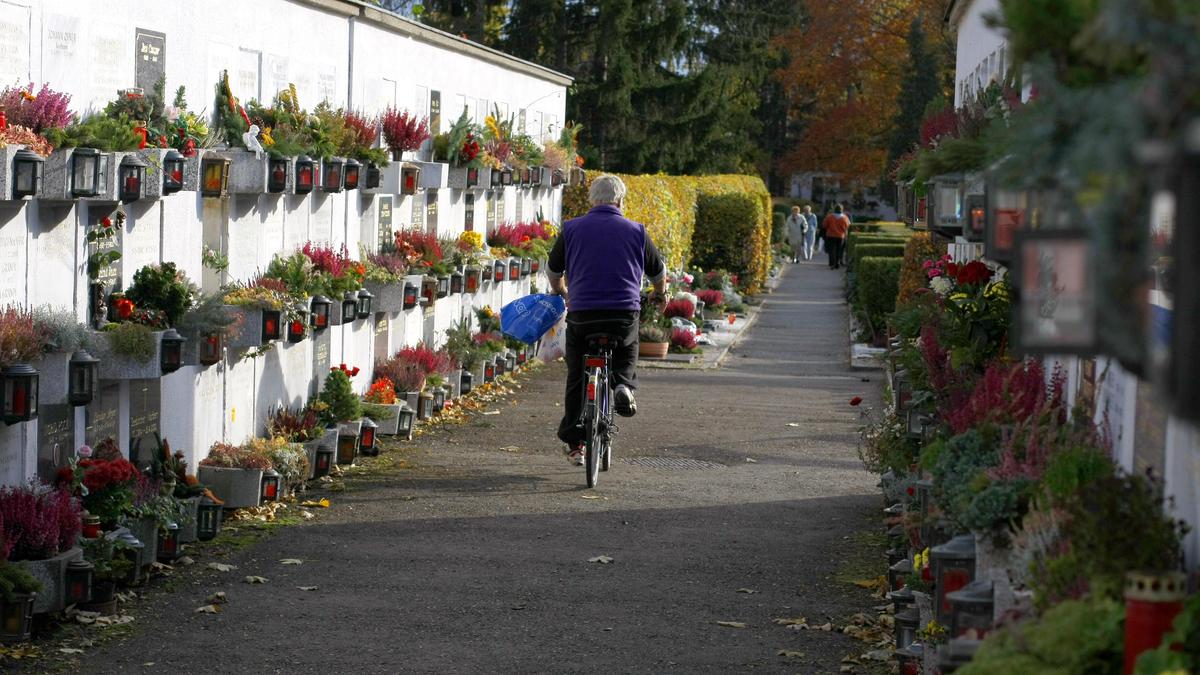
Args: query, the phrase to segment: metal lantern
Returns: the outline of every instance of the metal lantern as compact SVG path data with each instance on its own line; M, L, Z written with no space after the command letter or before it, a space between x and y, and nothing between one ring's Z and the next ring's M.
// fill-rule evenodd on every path
M77 198L82 197L95 197L107 191L107 164L110 157L93 148L76 148L71 154L72 195Z
M531 273L532 269L532 259L528 258L522 258L520 262L520 269L519 273L521 278L525 278Z
M935 618L942 625L950 625L951 606L946 596L949 593L963 588L974 579L975 547L974 534L965 534L954 538L944 544L931 548L931 563L936 593L934 599Z
M892 393L893 405L898 415L904 414L907 410L911 402L912 396L912 387L906 370L897 370L892 380Z
M432 412L435 415L442 413L445 407L446 399L446 392L445 388L439 386L433 388L432 395L433 393Z
M485 362L484 371L484 383L490 383L494 381L496 376L495 364L491 361Z
M987 258L1005 264L1011 262L1015 241L1016 233L1029 226L1034 193L1024 190L1016 190L1002 187L996 172L992 170L989 174L985 194L985 214L984 253Z
M498 378L504 375L507 371L507 361L505 355L501 354L496 355L494 360L496 372L496 377Z
M950 675L971 662L981 643L980 640L964 638L953 638L943 646L939 647L937 652L938 658L937 671L942 675Z
M466 293L473 294L479 291L480 283L480 268L476 267L466 267L464 277L464 289Z
M521 260L514 258L509 260L508 267L508 281L518 281L521 277Z
M180 526L176 523L169 523L166 528L166 531L159 533L156 557L159 562L168 564L173 562L181 556L182 552L179 540Z
M281 310L262 310L262 318L261 341L265 343L281 339L283 335L283 318Z
M541 185L543 181L543 176L544 168L540 166L533 167L530 167L530 177L531 185L536 187Z
M367 165L365 174L364 185L365 189L375 189L380 187L382 182L382 173L380 167L372 162Z
M513 352L510 351L505 354L505 372L510 373L515 372L517 363L516 356Z
M301 312L299 317L288 322L287 337L287 341L293 344L301 342L305 338L306 334L307 323L305 319L306 312Z
M530 263L530 273L535 274L539 273L540 269L541 261L540 259L532 259Z
M322 170L321 190L328 192L341 192L343 188L343 175L344 160L336 157L323 159Z
M197 508L197 539L201 541L208 541L214 538L219 531L222 519L223 511L222 505L211 500L207 497L203 497Z
M25 593L11 592L12 598L0 604L0 642L20 642L29 640L32 636L32 621L33 609L36 593Z
M358 300L357 292L352 291L346 291L343 297L341 309L341 321L343 324L353 322L358 314L357 306Z
M915 596L912 590L906 587L899 590L888 593L887 598L893 602L893 613L896 614L910 607L915 607ZM896 560L903 559L905 553L901 552Z
M65 583L65 601L67 605L75 605L88 602L92 599L92 586L94 571L94 564L83 559L77 559L69 562L66 566L64 577Z
M464 396L470 393L473 388L473 375L470 371L463 369L460 375L460 395Z
M10 425L35 419L38 415L38 395L39 375L37 370L27 364L17 363L0 369L0 414L6 424Z
M42 181L44 160L41 156L27 149L22 148L15 153L12 166L13 186L12 199L16 200L36 196L40 189Z
M285 191L287 186L287 182L288 160L283 158L272 158L268 161L267 180L267 191L273 193L280 193Z
M527 359L527 350L523 348L517 351L516 358L516 365L520 366L525 364Z
M962 589L945 594L951 607L949 631L949 637L966 637L972 639L982 639L991 629L993 624L994 588L992 580L974 580Z
M527 167L521 170L521 184L525 186L531 185L532 181L532 171Z
M892 591L897 591L905 586L905 577L913 572L912 560L907 557L889 566L887 574L888 586Z
M357 294L357 319L367 319L372 315L373 309L373 301L374 295L366 289L360 289Z
M913 607L909 607L896 613L894 618L895 630L895 649L903 649L907 647L915 641L920 622L920 617L917 608Z
M339 430L337 445L336 461L338 465L346 465L353 464L358 451L359 436L356 434L342 434L341 430L346 429L351 425L343 425Z
M74 352L68 364L68 402L74 406L86 405L93 400L97 385L99 360L81 349Z
M228 180L230 164L230 160L224 156L208 153L201 160L201 181L200 192L203 197L212 198L224 198L228 193Z
M963 231L965 238L971 241L982 241L985 235L987 219L986 196L982 194L968 194L964 200L965 221Z
M149 165L140 155L131 153L125 156L120 163L118 173L118 185L119 199L124 202L138 201L143 195L143 186L146 169Z
M915 409L910 407L906 412L906 420L907 434L910 438L921 439L926 436L928 427L933 424L932 417Z
M406 402L401 404L398 414L398 424L397 431L399 435L404 436L407 440L411 440L416 416L416 411L409 407Z
M316 184L316 179L317 169L315 160L305 155L299 155L295 160L294 165L295 185L294 189L297 194L306 194L312 192Z
M376 444L376 437L378 426L371 418L363 418L360 432L359 449L360 453L369 456L375 456L379 454Z
M929 223L931 229L953 232L961 230L963 222L963 190L965 182L963 174L944 174L932 177L929 181L929 191L933 198L932 212Z
M430 277L425 277L422 279L421 292L421 297L425 305L429 306L433 304L437 296L438 283L436 278Z
M504 169L501 173L501 185L506 186L511 186L513 183L513 171L510 169Z
M406 164L401 167L401 194L406 195L415 195L419 180L420 168L414 165L410 165Z
M403 309L407 310L416 307L418 303L419 291L417 285L410 282L405 282L403 290Z
M450 282L449 293L452 294L459 294L463 292L464 282L464 274L460 271L456 271L450 275L449 284Z
M468 167L466 173L466 183L467 187L474 187L478 185L479 169L474 167Z
M120 554L132 563L129 571L123 582L128 586L137 585L142 579L142 566L138 563L142 558L142 552L147 545L139 539L128 529L122 528L117 531L117 540L121 542Z
M507 272L507 265L505 261L501 260L496 260L494 264L494 281L498 283L505 280Z
M434 414L434 395L429 389L421 391L418 399L417 420L429 420Z
M164 154L162 162L163 179L162 190L163 195L175 194L183 189L184 173L186 159L178 150L170 149Z
M356 160L352 159L347 159L343 167L344 175L344 188L348 190L358 189L362 171L362 164Z
M318 478L326 476L330 473L334 455L334 450L326 446L322 445L317 448L316 455L314 473L314 477Z
M501 172L493 169L490 173L490 187L493 188L502 187L502 176Z
M210 333L201 336L200 340L198 360L201 365L208 366L214 365L220 361L222 357L223 341L222 333Z
M263 502L271 502L278 501L280 497L281 481L281 475L273 468L269 468L262 473L260 493L260 500Z
M332 302L329 298L318 294L311 299L311 307L310 322L312 327L316 330L325 330L329 325L330 313Z
M566 181L566 177L562 169L553 169L551 176L552 187L558 187L563 185Z
M922 675L923 671L924 645L919 642L913 642L903 648L896 650L895 655L899 667L898 670L899 675Z
M183 344L187 341L174 328L168 328L162 335L160 339L160 368L164 374L173 372L179 369L183 364L182 353Z
M451 286L450 275L439 275L437 279L436 291L438 299L447 297L449 295Z

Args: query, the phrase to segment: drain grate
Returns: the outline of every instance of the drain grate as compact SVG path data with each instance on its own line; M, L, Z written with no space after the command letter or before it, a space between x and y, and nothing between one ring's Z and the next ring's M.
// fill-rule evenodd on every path
M667 470L709 470L727 468L722 464L693 459L683 458L657 457L632 457L630 458L620 458L619 461L649 468Z

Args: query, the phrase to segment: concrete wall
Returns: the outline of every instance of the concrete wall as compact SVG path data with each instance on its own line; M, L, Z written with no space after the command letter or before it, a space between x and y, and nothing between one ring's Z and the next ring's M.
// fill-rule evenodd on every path
M465 106L478 121L495 105L519 118L534 138L557 136L565 116L566 77L346 0L198 0L180 3L134 0L118 3L69 0L0 0L0 82L45 84L72 94L72 108L80 113L99 109L121 89L136 85L135 34L147 30L165 34L164 66L168 100L179 85L186 86L190 110L212 111L215 84L222 70L229 70L233 92L242 100L268 100L294 83L302 106L310 109L323 100L374 115L390 104L424 115L429 112L431 91L441 93L441 130L446 130ZM140 265L172 260L198 285L204 277L200 253L204 244L229 256L228 280L244 280L265 268L275 254L291 252L308 240L346 246L353 256L378 246L378 197L354 191L338 194L232 196L227 200L203 200L193 191L127 205L122 267L126 286ZM257 359L231 358L211 368L187 367L160 380L161 432L195 461L217 440L237 442L262 431L267 410L278 404L298 405L309 398L315 349L328 350L329 362L357 365L364 370L353 384L365 392L375 354L375 319L329 329L324 340L281 345ZM57 206L0 202L0 302L72 308L81 320L87 316L84 227L112 209L78 203ZM388 351L428 338L441 345L445 330L472 308L510 300L528 291L529 279L473 296L447 299L426 319L418 309L388 317ZM35 474L39 452L39 421L0 429L0 484L20 483ZM530 219L540 210L549 220L560 220L561 190L504 188L504 210L495 221ZM445 188L437 192L438 236L455 236L464 230L464 192ZM393 196L393 229L411 227L415 208L425 209L426 193ZM129 444L130 384L117 387L121 447ZM475 230L485 230L487 208L495 208L498 192L475 192ZM77 442L82 442L90 418L82 409L74 412ZM214 290L218 281L210 274L206 290Z

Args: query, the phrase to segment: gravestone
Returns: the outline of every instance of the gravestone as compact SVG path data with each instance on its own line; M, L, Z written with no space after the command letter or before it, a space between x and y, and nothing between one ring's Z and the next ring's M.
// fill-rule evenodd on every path
M149 96L159 80L165 78L165 44L166 34L142 28L135 28L135 84Z
M47 483L54 483L56 470L67 464L74 451L75 433L75 407L65 404L40 406L38 418L38 443L37 476Z
M411 216L411 228L415 230L422 230L424 227L424 218L426 205L419 196L414 195L411 200L412 201Z
M148 466L152 460L152 454L156 446L156 438L160 432L161 412L161 388L159 379L144 379L129 381L129 434L130 460L140 467Z
M378 242L379 246L392 242L393 238L393 196L383 196L378 199L377 205L378 213Z
M426 220L425 227L428 232L435 235L437 234L438 218L438 191L435 189L426 190Z
M474 194L469 192L464 195L464 231L473 231L474 227Z
M329 329L318 332L314 337L313 354L313 379L310 396L316 396L320 391L331 367L331 335Z
M120 387L119 382L111 381L101 381L97 394L85 408L85 443L93 449L102 441L108 438L119 441L119 403Z
M440 134L441 124L441 95L439 90L430 90L430 96L429 119L429 126L430 134L434 136Z

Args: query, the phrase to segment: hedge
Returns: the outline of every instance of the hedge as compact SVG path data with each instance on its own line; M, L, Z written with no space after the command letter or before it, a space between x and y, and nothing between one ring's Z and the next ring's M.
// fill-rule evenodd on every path
M946 253L946 245L940 245L934 242L928 232L916 232L907 242L904 254L904 260L900 276L898 294L896 305L900 308L905 308L910 304L920 289L926 288L928 280L923 266L925 261L936 260Z
M895 309L902 258L896 257L864 257L859 260L856 270L856 287L854 308L874 335L878 336L883 330L888 317Z
M856 246L853 255L847 257L847 267L854 268L861 259L867 257L904 257L906 243L902 242L894 243L861 243Z
M857 246L870 244L898 244L902 245L907 242L908 236L877 233L857 234L852 233L846 240L844 255L846 260L851 260L855 258L855 249Z
M697 198L696 229L693 239L692 264L707 270L723 269L732 271L745 270L750 266L746 257L748 250L743 243L753 236L757 221L758 202L752 195L737 193L713 193L701 192Z

